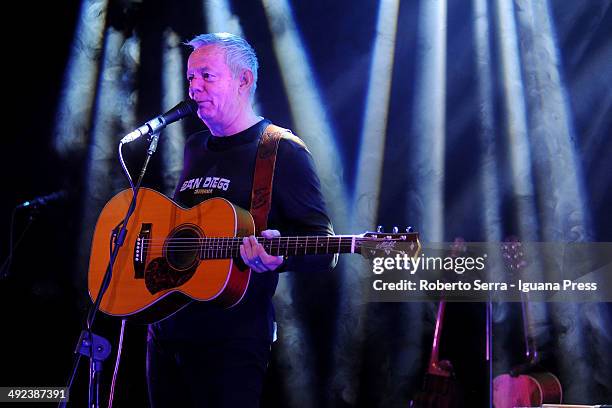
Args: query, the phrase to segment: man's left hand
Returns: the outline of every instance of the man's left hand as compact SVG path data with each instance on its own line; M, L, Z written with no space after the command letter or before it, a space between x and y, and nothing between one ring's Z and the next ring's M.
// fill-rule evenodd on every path
M272 271L278 268L283 262L284 257L269 255L264 248L257 240L255 236L243 237L243 243L240 247L240 253L243 260L253 271L260 272ZM265 238L271 238L280 237L281 233L277 230L264 230L261 235Z

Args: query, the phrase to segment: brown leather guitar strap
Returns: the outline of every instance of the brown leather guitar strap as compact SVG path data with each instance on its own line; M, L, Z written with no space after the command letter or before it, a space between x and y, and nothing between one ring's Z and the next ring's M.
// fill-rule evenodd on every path
M256 236L260 235L261 231L267 229L267 221L271 206L273 177L278 147L279 143L285 133L289 130L270 124L266 128L259 142L256 158L250 212L254 220L255 226Z

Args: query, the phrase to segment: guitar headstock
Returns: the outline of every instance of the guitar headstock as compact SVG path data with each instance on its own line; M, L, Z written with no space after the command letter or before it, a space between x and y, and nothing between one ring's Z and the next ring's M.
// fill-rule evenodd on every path
M415 256L420 252L421 246L418 233L411 230L411 228L407 228L405 232L399 232L396 227L391 233L382 232L380 228L376 232L369 231L362 234L358 239L356 243L358 251L363 255L380 256L395 256L395 254Z
M373 232L365 232L361 237L366 238L371 241L381 241L388 240L403 242L418 242L418 233L414 232L395 233Z
M454 239L454 240L451 246L451 252L450 256L454 258L456 258L463 254L467 252L467 246L466 242L464 238L460 236L459 236Z
M519 271L527 266L524 254L524 250L522 242L515 236L510 236L505 239L501 246L502 252L502 256L507 267L514 271Z

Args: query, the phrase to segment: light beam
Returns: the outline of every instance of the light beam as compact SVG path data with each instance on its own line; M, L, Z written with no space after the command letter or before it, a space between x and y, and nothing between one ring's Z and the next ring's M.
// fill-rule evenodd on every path
M95 97L95 93L103 41L104 30L106 22L108 0L84 0L81 5L80 14L71 48L69 59L65 73L55 122L54 135L54 148L62 158L66 158L72 153L81 153L85 151L88 143L88 132L91 125L91 118Z

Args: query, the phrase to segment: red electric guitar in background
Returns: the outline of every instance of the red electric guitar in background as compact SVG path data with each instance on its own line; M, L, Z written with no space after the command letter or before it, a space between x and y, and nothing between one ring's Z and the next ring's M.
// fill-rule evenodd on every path
M449 360L440 360L439 354L446 302L443 300L439 302L437 313L431 354L422 389L411 402L411 408L459 408L463 407L463 392L456 379L452 364ZM450 256L455 257L466 251L465 241L462 237L455 238Z
M521 292L521 305L523 330L527 361L511 370L509 374L500 375L495 378L493 384L493 401L495 408L508 408L541 406L546 403L562 403L562 389L559 379L553 374L538 368L540 358L537 349L535 339L529 334L529 313L527 307L527 295ZM506 264L513 273L518 272L527 265L524 256L522 244L515 238L508 238L502 245L502 251Z

